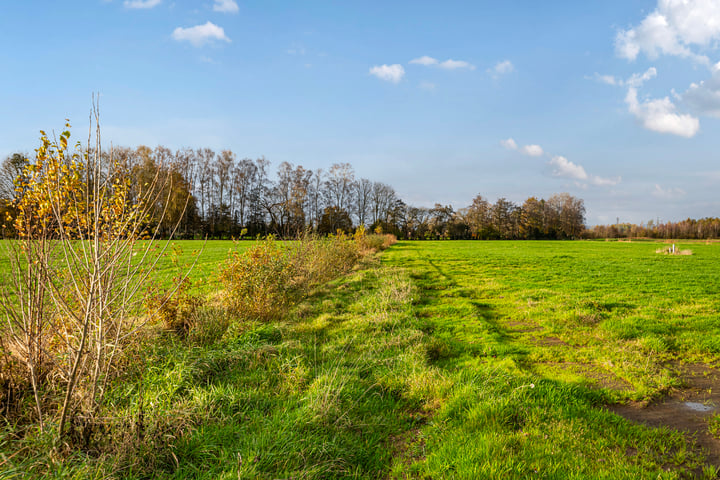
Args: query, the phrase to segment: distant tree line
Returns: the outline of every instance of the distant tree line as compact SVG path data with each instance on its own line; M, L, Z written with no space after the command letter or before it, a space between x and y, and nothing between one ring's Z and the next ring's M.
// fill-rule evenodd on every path
M229 149L217 153L210 149L184 149L173 151L161 146L153 149L141 146L135 149L120 147L108 152L132 180L132 195L139 197L152 185L163 190L151 197L157 199L150 220L166 237L179 221L180 228L175 233L176 238L227 238L273 234L287 238L307 230L322 234L334 233L340 230L349 232L361 224L372 231L381 231L409 239L552 239L577 238L584 232L584 202L565 193L554 195L547 200L530 197L520 206L502 197L493 204L478 194L469 207L456 211L449 205L437 204L431 208L411 206L402 201L390 185L356 177L353 167L347 163L334 164L327 170L311 170L283 161L271 178L270 162L264 158L239 160ZM13 182L22 172L26 155L13 153L0 164L0 214L3 219L11 212L13 198L19 194Z
M306 230L326 235L340 230L349 232L361 224L370 230L391 233L406 239L564 239L581 237L585 230L585 209L583 200L564 193L553 195L547 200L530 197L520 206L502 197L493 204L479 194L469 206L455 211L452 206L437 204L431 208L411 206L402 201L390 185L358 177L349 163L334 164L327 170L312 170L286 162L281 163L271 176L269 160L262 159L239 158L230 150L214 151L208 148L171 150L161 146L153 149L141 145L137 148L116 147L109 153L132 180L132 195L139 196L153 184L162 190L157 193L150 220L164 236L170 235L173 226L179 223L180 227L174 235L178 238L233 238L271 234L288 238ZM14 153L0 164L0 213L3 219L10 213L12 199L18 194L13 183L22 170L26 156Z
M691 218L677 222L663 222L651 220L640 225L629 223L617 223L613 225L602 225L594 226L586 230L584 236L588 238L641 238L664 239L707 239L720 238L720 218L712 217L707 217L696 220Z

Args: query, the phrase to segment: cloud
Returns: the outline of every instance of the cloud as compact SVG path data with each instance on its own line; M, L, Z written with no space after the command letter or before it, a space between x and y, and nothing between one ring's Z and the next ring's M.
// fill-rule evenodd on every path
M677 56L690 59L701 64L709 64L708 57L693 51L693 47L706 47L720 40L720 3L715 0L658 0L657 8L643 19L639 25L618 32L615 39L615 46L618 56L634 61L643 52L649 59L654 59L661 55Z
M437 59L427 56L424 56L414 59L409 62L411 64L417 64L427 66L436 65L439 63Z
M659 99L649 99L642 102L638 101L638 89L647 81L657 76L657 69L651 67L643 73L635 73L626 80L607 75L603 76L595 74L596 79L610 85L627 86L628 90L625 99L628 109L640 122L644 128L661 133L672 134L689 138L694 136L699 130L699 119L688 114L682 114L676 113L676 105L667 97ZM709 83L707 87L691 83L690 89L683 96L677 95L675 96L689 104L702 107L696 110L704 112L705 108L716 109L720 115L720 74L717 85ZM713 90L717 87L718 91Z
M500 141L500 144L505 148L509 150L513 150L518 151L523 154L528 156L537 157L544 155L544 151L540 145L532 144L519 147L515 140L512 138L508 138L508 139Z
M625 100L629 111L640 121L644 128L661 133L667 133L689 138L694 137L699 130L699 120L688 114L681 114L675 113L676 107L668 97L658 99L646 100L641 103L638 99L637 90L635 87L629 87Z
M163 0L125 0L123 4L126 8L135 9L148 9L153 8L159 5Z
M607 178L596 176L591 176L590 181L593 185L600 186L614 186L618 184L622 181L622 177Z
M178 41L189 41L194 47L199 47L214 40L221 40L229 43L231 41L225 34L224 29L208 21L203 25L198 25L193 27L185 28L177 27L172 34L172 38Z
M657 71L654 67L650 67L648 70L641 74L636 73L634 74L624 82L628 86L637 88L643 85L647 81L657 76Z
M384 64L380 66L373 66L369 71L370 74L373 75L382 80L388 81L396 84L400 82L405 75L405 71L401 64L396 64L388 65Z
M419 88L421 89L430 91L435 90L436 86L435 84L431 82L424 81L419 84Z
M588 188L587 182L595 186L604 187L618 185L622 179L620 176L611 178L602 177L588 174L583 166L574 163L570 161L565 157L557 155L551 158L546 164L552 168L552 176L561 178L565 178L575 180L576 186L583 189ZM540 145L526 145L520 148L513 138L509 138L499 141L501 145L508 150L519 151L527 156L539 157L547 154Z
M451 70L467 68L467 69L474 70L475 66L466 61L449 59L441 62L433 57L427 56L422 56L409 61L410 64L416 64L426 66L435 66L442 69Z
M654 197L664 199L676 199L682 197L687 193L681 189L676 187L668 188L662 188L659 184L655 184L653 191L651 193Z
M511 150L515 150L519 149L517 144L513 138L507 138L509 139L499 141L504 148Z
M603 75L595 73L593 77L586 77L586 79L593 79L601 83L613 86L621 86L624 84L623 80L615 77L611 75Z
M626 80L610 75L603 75L596 73L591 77L584 77L587 79L592 79L605 84L613 86L626 86L640 87L645 82L653 78L657 75L657 70L653 67L651 67L643 73L636 73L632 75Z
M713 67L713 75L709 80L691 84L687 90L679 96L680 100L689 108L696 113L716 117L720 117L720 62Z
M496 78L514 71L514 66L510 60L505 60L498 63L492 68L487 70L489 74L490 73Z
M467 68L467 69L474 70L475 66L466 61L449 59L438 64L439 67L444 69L451 70Z
M562 156L555 156L547 163L554 168L553 171L553 176L578 180L588 180L589 177L585 170L582 166L573 163Z
M530 144L532 145L527 145L522 147L520 151L524 154L526 155L535 157L542 156L544 152L541 146L534 144Z
M238 13L239 9L237 3L233 0L215 0L213 7L213 11L225 13Z

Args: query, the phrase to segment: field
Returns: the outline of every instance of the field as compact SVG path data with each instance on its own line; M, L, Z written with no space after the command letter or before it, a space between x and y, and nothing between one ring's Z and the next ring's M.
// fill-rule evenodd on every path
M720 392L717 363L720 346L720 244L679 244L679 248L693 250L690 256L656 254L663 245L650 242L510 242L448 241L444 242L402 242L366 261L349 275L314 290L279 322L237 322L217 341L194 345L168 335L149 339L110 394L108 416L117 419L117 428L108 428L109 447L58 460L37 437L20 456L10 435L0 434L0 478L44 477L75 478L246 478L715 478L720 460L718 444ZM246 249L250 243L208 242L191 277L199 290L208 294L218 289L215 273L230 248ZM200 242L180 242L179 263L187 264ZM171 276L174 268L168 257L159 277ZM666 426L688 429L692 436Z

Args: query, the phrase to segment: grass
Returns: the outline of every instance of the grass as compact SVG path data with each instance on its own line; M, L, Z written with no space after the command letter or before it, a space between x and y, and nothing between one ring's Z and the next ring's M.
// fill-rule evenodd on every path
M675 367L682 363L717 363L719 343L720 244L692 244L692 256L657 255L655 243L601 242L400 242L353 273L318 288L275 323L237 322L218 341L197 345L166 333L145 339L123 378L111 388L106 428L96 449L62 459L53 456L41 436L13 439L10 425L0 434L0 478L104 478L375 478L681 478L716 475L691 440L670 429L650 429L630 423L604 408L610 403L656 398L680 383ZM209 241L192 275L205 293L214 291L217 268L233 244ZM181 263L199 243L177 242L182 246ZM169 260L160 271L168 276L174 267Z
M683 468L692 472L700 468L701 456L679 433L668 430L652 430L629 424L602 407L615 401L650 399L679 384L671 366L684 362L717 362L719 303L716 295L720 282L719 246L693 244L694 256L656 256L654 244L577 242L403 242L384 254L384 263L407 271L421 293L415 312L435 341L435 361L452 381L452 390L415 441L416 453L422 445L423 455L411 454L393 464L396 478L529 478L677 478Z

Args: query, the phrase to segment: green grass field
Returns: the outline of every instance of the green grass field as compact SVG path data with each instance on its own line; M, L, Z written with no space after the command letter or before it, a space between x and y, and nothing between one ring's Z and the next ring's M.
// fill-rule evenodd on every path
M654 253L662 245L650 242L400 242L347 276L315 290L280 322L238 322L218 342L195 346L168 334L151 338L132 363L126 375L112 388L107 416L118 419L101 453L83 452L61 461L51 455L39 436L30 444L14 441L9 433L0 433L0 478L102 478L108 475L121 478L393 478L452 479L503 478L716 478L716 468L692 438L669 428L653 429L634 424L611 412L614 404L655 401L683 385L682 369L689 365L716 365L720 348L720 244L679 244L694 251L692 256L671 256ZM232 242L208 242L191 276L203 293L218 290L215 275ZM186 263L200 242L181 242L180 263ZM169 259L160 272L166 278L174 268ZM11 457L20 447L31 453Z

